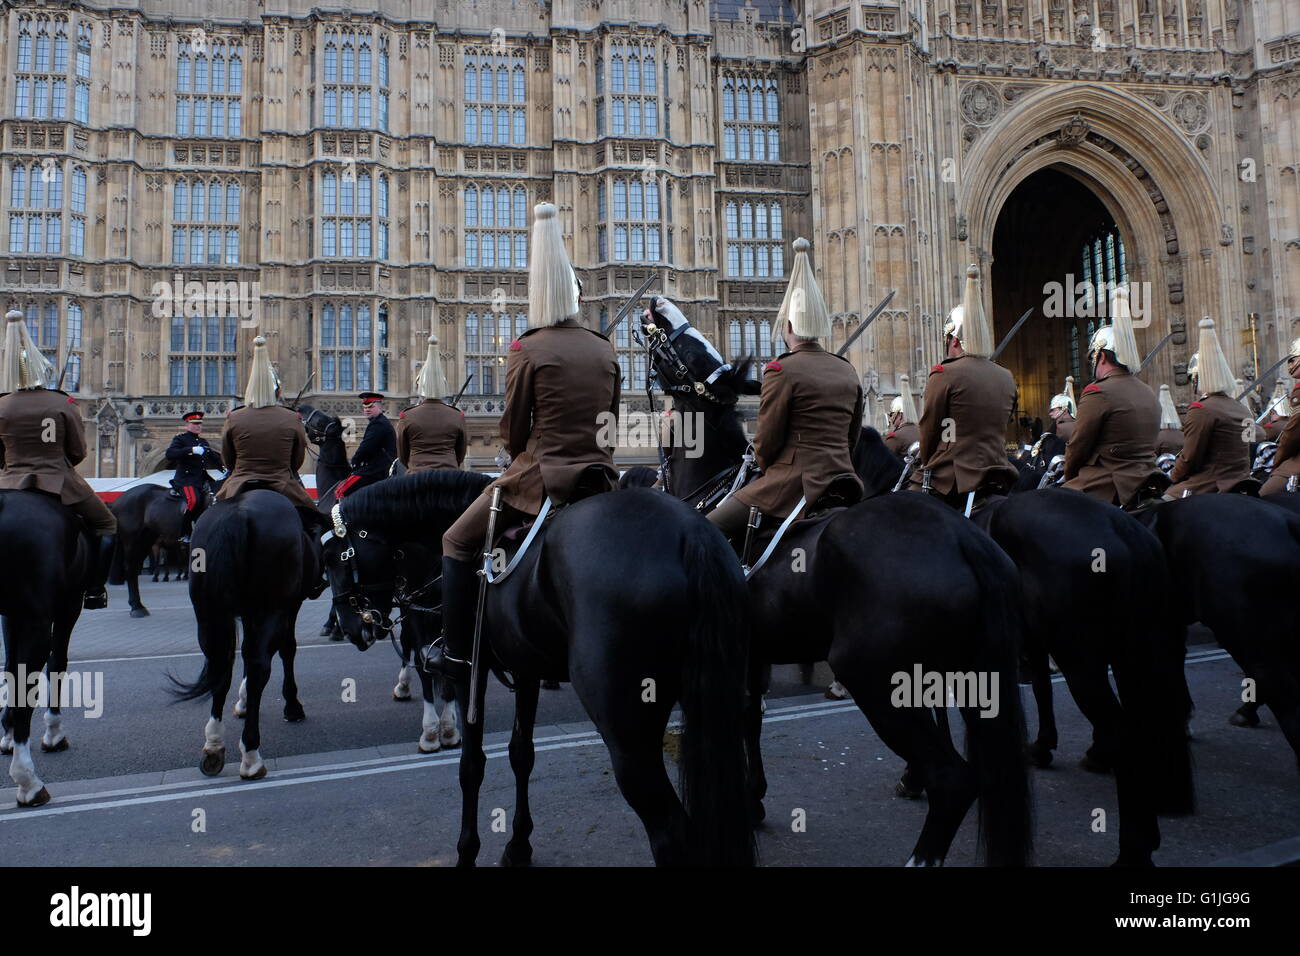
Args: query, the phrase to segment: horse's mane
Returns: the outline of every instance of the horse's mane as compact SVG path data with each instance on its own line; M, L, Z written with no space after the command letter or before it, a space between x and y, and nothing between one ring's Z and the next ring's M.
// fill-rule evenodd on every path
M903 465L896 455L888 449L878 431L873 427L865 426L861 430L856 446L852 452L854 468L864 485L864 499L891 492L902 472Z
M475 472L447 469L435 469L378 481L346 496L343 501L342 510L346 523L379 527L418 530L437 525L445 527L465 510L492 480L491 476Z

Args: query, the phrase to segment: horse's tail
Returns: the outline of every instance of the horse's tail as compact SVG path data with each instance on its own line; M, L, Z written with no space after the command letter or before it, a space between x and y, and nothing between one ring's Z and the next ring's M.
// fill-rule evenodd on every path
M1130 730L1144 739L1142 765L1134 769L1145 776L1156 813L1171 815L1194 813L1193 765L1185 728L1191 704L1185 674L1185 631L1175 607L1161 597L1169 594L1165 558L1155 537L1135 527L1125 542L1136 561L1130 578L1132 585L1130 605L1134 617L1127 641L1122 642L1121 651L1128 693L1122 695L1122 707L1130 716Z
M682 670L681 705L684 718L680 768L680 788L690 827L690 846L699 853L697 862L706 865L753 865L757 854L746 811L746 759L743 734L746 697L747 638L744 587L736 561L714 530L691 521L684 550L684 569L688 583L687 607L690 615Z
M987 675L993 706L984 711L967 707L962 711L967 727L967 755L977 776L979 840L988 866L1025 866L1032 860L1033 806L1024 752L1026 733L1017 676L1020 632L1019 593L1015 568L990 540L980 535L980 554L963 548L977 581L979 597L978 628L975 632L973 665L978 679Z

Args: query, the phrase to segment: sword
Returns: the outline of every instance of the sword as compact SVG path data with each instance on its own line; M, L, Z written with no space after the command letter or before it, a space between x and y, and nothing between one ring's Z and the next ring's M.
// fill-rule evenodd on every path
M995 361L1005 349L1011 340L1029 318L1035 308L1031 306L1017 321L1002 341L997 346L989 358L990 361Z
M1293 356L1287 355L1281 358L1261 375L1245 390L1235 397L1237 401L1241 400L1269 379L1270 375L1283 365L1286 361Z
M293 409L296 409L302 397L314 378L316 373L313 371L304 384L302 388L295 398L293 402L289 407Z
M1162 339L1142 361L1138 369L1136 374L1139 374L1148 367L1151 362L1156 356L1168 343L1171 339L1173 334L1172 332L1165 335Z
M61 391L64 379L74 353L73 354L70 350L60 374L55 389Z
M1256 424L1262 423L1263 419L1271 412L1289 398L1291 394L1287 393L1270 402L1261 414L1255 420Z
M450 407L457 407L459 401L462 397L471 381L474 376L474 372L470 372L460 390L450 404Z
M879 315L894 297L896 290L891 290L875 308L859 325L849 337L841 348L835 353L842 358L852 344Z
M479 723L478 704L478 686L480 671L480 667L482 627L488 583L486 569L479 569L479 589L477 602L469 694L469 701L466 719L471 726ZM498 515L502 509L501 502L502 491L499 486L493 488L483 555L485 563L493 561L492 547L495 542L495 531Z
M612 322L602 327L600 333L606 336L615 330L627 315L633 310L637 303L657 277L653 272L642 284L633 295L618 312Z

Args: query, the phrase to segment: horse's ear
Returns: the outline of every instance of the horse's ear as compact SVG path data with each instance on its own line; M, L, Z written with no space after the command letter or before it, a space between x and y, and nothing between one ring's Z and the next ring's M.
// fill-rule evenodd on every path
M733 367L729 374L733 389L737 394L756 395L761 392L761 382L757 379L751 377L750 372L754 364L754 356L747 355L733 363Z

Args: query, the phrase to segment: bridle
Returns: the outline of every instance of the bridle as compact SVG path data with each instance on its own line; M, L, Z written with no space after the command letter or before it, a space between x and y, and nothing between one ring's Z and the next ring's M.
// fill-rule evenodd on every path
M375 541L386 545L379 537L364 529L348 530L340 501L330 511L333 527L331 534L344 546L338 558L347 570L348 586L334 597L335 602L344 601L361 620L379 632L386 632L399 658L406 660L396 638L396 629L410 613L436 613L441 611L441 604L431 606L415 603L417 599L441 580L440 572L413 590L408 590L407 581L403 574L396 574L391 582L366 584L362 581L356 547L348 542L349 536L354 533L358 539ZM386 589L390 591L393 603L401 608L402 613L393 621L372 604L369 595ZM392 548L393 560L400 562L406 557L401 548Z
M723 406L730 404L717 394L707 383L696 378L678 353L674 343L689 326L684 326L669 332L653 321L644 324L640 330L633 324L632 331L634 339L646 349L646 396L650 410L655 408L653 392L656 385L668 395L698 398ZM730 490L734 490L734 480L743 463L727 467L702 483L688 494L678 495L673 491L670 459L664 447L662 433L659 429L657 436L660 462L659 477L664 491L688 502L698 497L695 509L706 512ZM716 429L705 415L706 426Z

